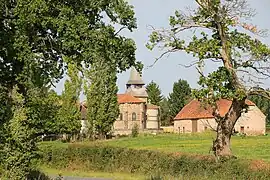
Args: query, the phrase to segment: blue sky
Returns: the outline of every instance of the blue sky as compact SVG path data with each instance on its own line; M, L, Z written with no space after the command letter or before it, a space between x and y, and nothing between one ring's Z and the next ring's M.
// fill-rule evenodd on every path
M132 38L135 40L137 47L136 56L137 60L142 61L146 67L152 64L161 53L162 52L157 50L153 51L149 51L145 46L148 40L148 37L152 31L149 28L150 25L156 28L168 27L168 22L169 16L173 14L175 10L184 10L188 7L196 7L196 4L194 0L127 0L134 6L135 14L137 19L138 29L131 33L126 31L122 33L122 34ZM146 84L153 80L159 85L164 95L168 95L172 90L173 83L179 79L184 79L188 81L192 88L196 88L197 86L198 75L195 68L184 68L178 64L187 64L195 59L183 52L179 52L165 57L157 62L153 67L143 69L143 78ZM258 25L259 28L265 29L269 29L269 35L270 33L270 0L248 0L252 8L256 9L257 14L251 23ZM119 93L125 92L125 84L129 77L129 69L128 71L118 75L118 79L117 83L119 88ZM57 92L60 93L63 88L63 80L56 87ZM264 43L268 44L270 47L270 35L266 38L262 39ZM205 67L205 71L210 71L214 68L212 64ZM270 79L268 83L270 85Z

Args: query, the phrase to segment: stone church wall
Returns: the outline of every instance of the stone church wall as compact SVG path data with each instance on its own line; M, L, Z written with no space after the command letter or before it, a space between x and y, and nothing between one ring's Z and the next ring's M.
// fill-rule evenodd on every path
M117 119L114 124L114 129L115 131L122 130L131 130L134 125L137 124L138 124L139 128L142 129L144 128L145 119L144 121L145 113L144 115L145 109L145 104L143 103L124 103L126 104L121 104L119 105L120 113L119 117Z

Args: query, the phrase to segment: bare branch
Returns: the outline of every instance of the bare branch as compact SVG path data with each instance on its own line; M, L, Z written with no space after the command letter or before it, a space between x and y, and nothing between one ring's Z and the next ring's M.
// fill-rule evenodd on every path
M122 27L113 35L116 36L122 31L122 30L126 28L127 27Z
M179 65L183 67L188 68L192 67L198 64L198 61L196 61L198 60L194 61L190 64L189 65L179 64Z
M210 127L211 130L215 132L217 132L216 128L212 127L212 126L209 121L210 120L206 120L206 124L209 128Z
M147 67L146 69L153 67L157 62L159 60L165 56L165 55L169 55L170 53L178 51L178 49L172 49L168 50L162 53L159 57L155 59L154 63L148 66Z

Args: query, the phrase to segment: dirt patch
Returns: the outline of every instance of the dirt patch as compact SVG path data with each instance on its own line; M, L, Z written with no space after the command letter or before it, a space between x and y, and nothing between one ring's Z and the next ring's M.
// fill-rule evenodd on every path
M270 164L262 160L252 160L249 166L250 169L256 171L265 170L269 171L270 169Z

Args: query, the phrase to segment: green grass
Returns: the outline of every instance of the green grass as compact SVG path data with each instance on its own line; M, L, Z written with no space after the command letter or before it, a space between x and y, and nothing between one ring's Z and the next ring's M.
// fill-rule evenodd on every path
M86 145L95 143L107 145L115 147L123 147L137 149L158 151L170 153L179 152L179 153L200 154L206 155L208 154L215 136L213 133L207 132L209 133L185 134L169 134L147 135L140 135L139 137L133 138L128 137L122 138L103 141L89 142L81 142ZM249 136L245 137L233 136L231 142L231 147L234 155L240 158L249 159L253 159L270 161L270 135L266 136ZM68 143L52 142L44 142L41 144L59 144L56 146L63 147L68 146Z
M61 169L55 169L44 166L43 166L39 169L43 172L48 175L54 176L56 177L60 175L63 176L76 177L87 178L91 177L92 178L106 178L114 180L150 180L151 178L151 176L147 176L141 175L142 174L137 174L114 172L94 172L78 170L72 170L72 171L65 169L59 170ZM175 177L169 176L162 176L162 179L165 180L177 180L181 179L198 180L215 180L218 178L214 177L208 177L192 175L191 174L188 176ZM156 176L152 176L153 177L155 177Z
M46 174L53 176L59 176L57 175L65 176L78 177L85 178L83 177L100 178L106 178L114 180L142 180L147 178L142 175L126 173L110 172L96 172L77 170L59 169L55 169L44 166L42 166L41 165L40 170Z
M214 138L214 134L208 133L203 134L179 134L160 134L155 136L151 135L144 136L142 135L136 138L122 138L114 140L110 140L97 142L98 143L119 147L124 147L138 149L145 149L157 151L168 152L176 152L198 154L209 154L209 151L212 145L212 142ZM261 136L243 137L233 136L231 143L232 150L235 155L240 158L251 159L260 159L270 161L270 136Z

